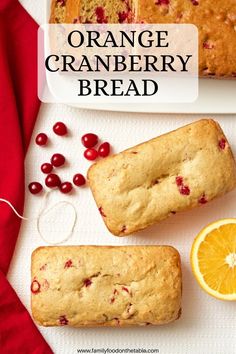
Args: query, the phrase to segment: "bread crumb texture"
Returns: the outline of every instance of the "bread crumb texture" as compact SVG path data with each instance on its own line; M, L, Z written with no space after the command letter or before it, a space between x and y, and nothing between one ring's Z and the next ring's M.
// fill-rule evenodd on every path
M203 119L134 147L116 155L111 156L99 161L91 166L88 173L89 184L101 215L110 232L118 236L124 236L143 229L166 218L171 215L205 204L217 197L221 196L235 188L236 184L236 168L234 159L228 142L218 123L210 119Z
M157 325L168 323L179 318L181 306L181 270L179 253L173 248L168 246L125 246L121 247L103 246L67 246L63 247L42 247L35 250L32 255L32 275L31 294L32 313L37 324L45 326L59 326L68 325L76 327L110 326Z
M53 0L51 7L51 14L50 23L75 23L93 24L91 23L99 24L114 23L118 24L125 23L132 23L134 20L133 13L134 15L133 6L133 2L128 0L109 1L107 0Z

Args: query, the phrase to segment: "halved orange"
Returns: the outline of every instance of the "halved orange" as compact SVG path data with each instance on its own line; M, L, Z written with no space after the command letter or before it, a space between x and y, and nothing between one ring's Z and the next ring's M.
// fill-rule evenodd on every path
M191 251L191 264L195 277L202 288L209 294L219 299L226 300L236 300L236 219L221 219L209 225L202 230L195 239Z

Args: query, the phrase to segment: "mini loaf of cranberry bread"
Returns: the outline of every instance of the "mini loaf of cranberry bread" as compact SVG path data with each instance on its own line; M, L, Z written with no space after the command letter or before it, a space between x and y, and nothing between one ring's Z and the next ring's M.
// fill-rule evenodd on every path
M232 78L236 77L236 0L144 0L135 0L136 5L135 9L136 21L142 23L187 23L197 25L199 33L199 75L218 78L223 78L225 77Z
M218 123L210 119L203 119L134 147L122 152L99 161L91 166L88 173L89 183L98 208L106 225L112 234L119 236L125 236L145 228L166 218L171 215L206 203L217 197L221 196L235 188L236 184L236 165L228 142Z
M129 0L118 0L114 1L106 0L52 0L51 11L50 23L99 23L97 24L106 23L127 23L132 22L133 17L132 12L132 2Z
M168 323L179 318L181 310L181 272L180 257L177 251L169 246L125 246L121 247L103 246L66 246L62 247L42 247L35 250L32 255L32 264L31 268L32 274L31 295L32 312L34 319L39 325L50 326L70 325L76 327L109 326L158 325Z

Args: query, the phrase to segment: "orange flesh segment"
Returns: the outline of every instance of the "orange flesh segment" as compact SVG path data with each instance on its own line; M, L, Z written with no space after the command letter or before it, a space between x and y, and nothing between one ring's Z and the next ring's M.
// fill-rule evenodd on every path
M203 242L199 245L198 254L198 259L199 269L203 276L204 280L210 288L222 294L229 294L236 293L236 264L230 267L225 258L230 255L236 255L236 224L227 224L219 227L219 228L212 231L206 236Z

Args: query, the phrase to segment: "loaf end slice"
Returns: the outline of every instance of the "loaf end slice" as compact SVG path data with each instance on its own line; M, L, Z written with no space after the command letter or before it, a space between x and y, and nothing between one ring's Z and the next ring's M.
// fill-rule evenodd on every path
M51 6L51 12L50 23L61 23L74 24L78 23L87 24L107 24L105 23L116 24L131 23L134 19L134 8L132 0L118 0L113 2L106 0L89 0L91 1L83 0L53 0Z

